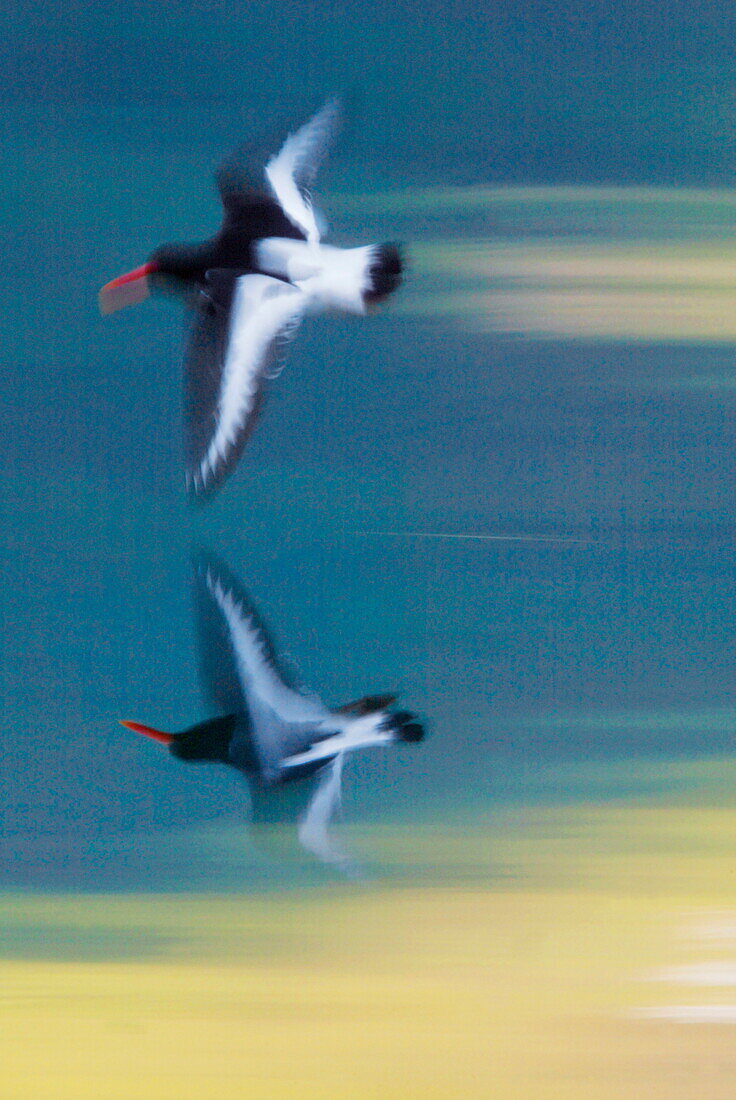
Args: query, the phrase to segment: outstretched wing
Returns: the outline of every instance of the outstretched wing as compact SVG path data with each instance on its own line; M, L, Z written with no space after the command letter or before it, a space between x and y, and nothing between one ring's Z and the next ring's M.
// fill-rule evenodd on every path
M278 202L292 223L304 232L309 242L318 243L321 234L318 219L312 206L309 192L330 142L337 128L340 116L340 106L336 99L327 103L315 116L297 131L286 139L280 151L268 161L265 170L266 177Z
M220 622L220 636L226 636L229 658L222 666L228 669L219 688L212 662L208 672L210 688L222 692L217 701L222 705L238 694L242 700L241 709L249 719L233 739L233 763L238 764L237 754L244 753L250 760L254 747L259 760L264 781L271 781L279 776L283 758L306 750L318 736L317 727L330 717L330 712L317 698L303 695L286 685L278 670L272 648L255 611L244 592L231 577L211 562L199 566L199 583L211 602L210 612L214 611ZM206 668L201 658L199 667ZM210 628L210 639L215 636Z
M254 182L252 174L245 168L245 162L249 157L248 150L242 147L221 166L216 178L224 211L223 234L235 233L239 241L246 240L254 241L261 238L273 236L304 240L304 232L295 226L271 192L264 177L264 157L260 157L258 169L258 184Z
M215 180L223 206L227 209L231 207L235 213L240 208L246 208L250 205L258 205L271 198L263 180L263 164L268 155L268 147L262 147L262 142L249 141L242 143L228 155L215 172Z
M340 804L341 792L342 767L344 754L340 753L321 772L311 800L299 822L298 829L299 840L304 848L326 864L333 865L344 873L351 875L357 874L357 866L353 861L330 836L329 827L332 819Z
M275 359L279 339L292 331L302 316L307 301L302 291L278 279L258 274L239 275L232 271L220 269L207 272L205 287L200 293L196 306L196 315L185 363L185 456L187 484L194 496L204 495L216 488L233 468L254 424L262 396L263 384Z
M239 674L230 632L227 622L212 594L211 587L217 577L217 583L235 586L235 582L224 565L209 554L201 552L193 559L193 572L192 595L198 669L201 691L207 707L218 713L245 713L247 704ZM241 602L245 602L246 598L244 591L238 588L238 596Z

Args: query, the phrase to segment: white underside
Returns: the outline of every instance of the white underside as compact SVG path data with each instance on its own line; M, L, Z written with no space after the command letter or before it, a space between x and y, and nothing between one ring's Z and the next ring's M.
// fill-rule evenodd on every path
M284 238L265 238L256 243L256 257L259 268L265 273L286 280L306 295L306 308L312 311L334 310L362 315L366 313L365 296L371 289L370 267L375 257L375 245L349 249L342 249L332 246Z
M284 758L281 765L282 769L287 770L329 759L339 754L363 748L387 744L395 740L394 736L384 725L385 715L381 710L358 718L341 716L343 727L340 731L317 742L307 750ZM329 724L338 719L338 715L330 715Z

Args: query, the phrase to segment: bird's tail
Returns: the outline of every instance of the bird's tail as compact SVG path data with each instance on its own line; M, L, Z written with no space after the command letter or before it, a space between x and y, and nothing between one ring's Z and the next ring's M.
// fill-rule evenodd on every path
M357 718L373 715L377 716L382 728L389 731L394 739L410 742L418 742L424 738L424 728L415 716L408 711L392 709L397 700L397 696L392 694L366 696L338 708L338 713Z
M369 306L380 303L394 292L401 283L404 263L401 251L398 245L394 243L385 243L372 249L367 275L367 288L364 292L364 302Z
M379 304L398 288L405 264L398 244L388 243L344 249L328 245L315 246L303 241L280 238L265 238L255 243L255 258L260 272L290 282L306 294L309 309L332 309L360 315L365 313L367 308Z
M424 739L425 733L423 726L414 715L407 711L394 711L388 713L385 724L393 735L395 739L407 742L418 742Z

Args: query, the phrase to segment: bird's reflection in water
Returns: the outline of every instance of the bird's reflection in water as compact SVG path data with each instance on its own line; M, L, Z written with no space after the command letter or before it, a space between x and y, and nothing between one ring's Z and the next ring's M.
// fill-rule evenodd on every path
M271 642L246 591L223 564L204 554L194 564L194 602L200 678L207 705L217 711L217 715L174 734L127 720L122 724L168 746L173 756L188 762L226 763L244 774L251 789L254 824L277 824L289 819L297 823L297 837L302 846L320 860L347 873L355 873L357 867L330 834L330 824L340 801L343 762L346 754L364 748L422 740L425 731L411 713L395 708L395 695L371 695L332 710L316 696L289 686L280 672ZM285 796L284 785L300 789L297 797Z

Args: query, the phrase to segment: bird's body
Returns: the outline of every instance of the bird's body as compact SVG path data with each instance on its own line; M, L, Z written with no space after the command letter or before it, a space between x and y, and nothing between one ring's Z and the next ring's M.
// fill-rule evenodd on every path
M301 841L312 850L329 851L325 831L339 798L342 761L347 752L403 741L422 740L422 726L407 712L394 709L394 696L371 696L333 710L313 696L288 687L278 670L271 646L243 590L224 568L210 561L197 567L195 578L195 600L201 677L209 703L221 711L219 715L177 733L167 733L136 722L124 722L127 727L168 745L173 756L184 761L227 764L244 774L257 792L319 773L319 782L300 826Z
M185 365L185 458L187 486L196 497L212 492L231 471L250 432L260 403L264 381L278 361L282 345L306 314L332 310L361 315L394 291L402 278L402 258L396 245L377 245L346 249L323 245L321 221L308 192L337 122L338 104L330 103L288 139L265 166L264 186L253 188L230 163L217 176L225 216L218 234L202 243L165 245L155 250L146 264L104 286L100 294L100 307L105 314L146 297L149 286L162 284L181 292L194 308L194 319Z

